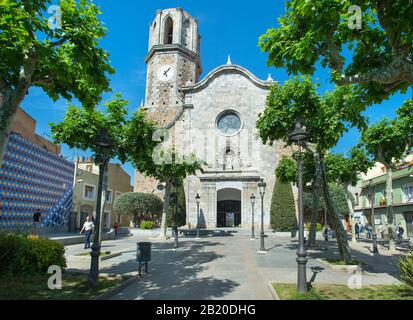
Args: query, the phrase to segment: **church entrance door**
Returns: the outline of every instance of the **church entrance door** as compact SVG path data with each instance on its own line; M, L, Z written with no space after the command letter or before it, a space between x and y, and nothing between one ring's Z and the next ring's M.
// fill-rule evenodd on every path
M217 194L217 227L238 227L241 223L241 191L237 189L226 188L218 191Z

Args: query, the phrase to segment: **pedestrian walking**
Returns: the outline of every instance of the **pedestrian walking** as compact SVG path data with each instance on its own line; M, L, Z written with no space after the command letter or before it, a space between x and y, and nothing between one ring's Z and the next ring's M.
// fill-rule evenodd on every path
M90 248L90 237L93 231L94 227L94 225L89 216L87 216L84 224L82 229L81 229L80 233L81 235L84 229L85 233L85 238L84 245L84 249Z
M115 237L117 237L118 231L120 226L119 226L118 222L115 222L114 226L113 227L115 233Z

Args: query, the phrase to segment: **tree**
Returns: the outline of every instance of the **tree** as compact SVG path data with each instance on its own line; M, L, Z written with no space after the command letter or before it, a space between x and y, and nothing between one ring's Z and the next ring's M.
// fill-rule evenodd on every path
M118 157L123 163L126 159L126 151L124 143L125 132L127 123L127 108L126 110L127 101L122 99L121 95L116 95L115 98L104 103L107 113L95 109L79 108L72 106L69 107L62 122L57 124L50 124L53 139L59 143L66 143L72 148L77 148L83 150L91 149L94 154L94 160L99 168L99 176L96 211L96 224L94 241L92 247L91 264L89 280L92 287L97 288L99 284L98 276L99 272L99 260L100 250L101 210L105 205L107 186L104 182L108 163L111 158ZM97 144L98 140L105 142L106 146Z
M128 112L126 108L128 101L123 99L120 94L116 94L114 98L105 102L103 105L106 110L106 113L97 109L92 109L70 105L65 114L63 121L59 123L50 123L52 137L56 143L65 143L71 148L76 148L85 151L89 149L94 153L95 161L98 160L102 150L97 146L95 142L98 135L103 129L107 130L112 141L112 145L108 157L109 159L117 157L124 163L127 158L126 148L124 143L125 137L125 131L128 125L127 114Z
M351 149L347 158L342 154L330 154L325 158L327 179L335 182L341 185L345 191L344 193L348 209L349 216L351 221L352 231L351 237L353 242L356 242L355 230L354 209L353 203L349 195L350 195L349 186L356 186L360 173L366 173L368 169L372 167L374 164L369 158L365 150L358 147L355 147Z
M98 18L100 11L94 4L86 0L82 0L77 3L73 0L60 0L52 18L47 12L51 0L24 1L19 0L1 1L0 8L0 167L2 164L13 119L19 106L29 92L29 88L33 86L41 88L49 97L55 101L61 97L68 99L77 98L85 108L92 108L100 102L102 92L110 92L108 74L113 74L114 70L109 64L108 53L99 46L99 40L105 36L106 30ZM50 19L54 19L54 23L49 23Z
M274 230L279 231L293 231L297 229L297 224L295 204L292 188L290 183L283 183L278 179L276 179L272 199L270 213L271 225Z
M312 75L315 71L315 65L320 61L322 66L330 69L332 80L338 85L344 85L355 84L355 91L363 104L379 103L397 92L405 92L409 86L413 86L413 7L411 1L401 0L383 0L371 1L367 0L357 1L355 6L353 1L334 0L330 1L318 0L289 0L286 5L286 14L278 19L280 27L269 29L260 39L259 43L263 51L268 53L268 66L285 67L290 74L299 74ZM345 59L344 51L349 59Z
M266 107L257 120L257 127L263 143L272 143L277 140L282 140L289 144L288 135L295 127L296 120L302 119L310 138L306 148L314 154L314 166L319 180L332 218L333 226L336 231L340 255L343 260L350 260L351 256L346 235L343 228L337 208L331 196L326 175L324 159L326 153L331 147L335 146L338 140L348 128L354 126L360 128L365 127L365 119L358 111L358 104L354 97L351 86L337 87L333 92L329 92L322 96L318 95L314 85L309 77L296 78L288 80L282 85L273 86L267 98Z
M360 146L366 150L373 161L382 163L386 168L386 207L387 225L391 247L394 248L393 226L394 222L392 187L392 178L396 163L403 158L407 151L411 149L412 145L413 111L413 101L406 101L403 106L397 109L398 117L392 120L389 120L385 118L368 128L362 133Z
M131 192L120 194L120 196L115 200L113 207L113 212L116 214L126 214L134 216L134 221L139 227L141 220L150 221L157 221L161 217L162 213L163 203L161 199L157 196L153 194L147 193Z
M171 193L177 193L178 195L178 210L179 211L175 212L175 204L171 202L170 201L169 207L169 211L167 211L174 214L169 214L167 220L167 224L170 228L171 227L175 226L175 222L176 223L178 227L186 225L186 206L185 193L182 181L178 183L178 186L172 186L171 191Z
M128 152L128 158L133 164L136 169L145 175L153 177L164 184L165 193L163 203L163 211L161 225L161 232L160 237L166 238L167 219L171 190L172 186L183 180L188 176L193 174L202 169L203 162L195 159L194 155L184 156L179 155L173 147L167 148L163 147L163 133L156 128L155 122L146 119L144 110L140 110L135 112L130 122L126 135L126 144Z

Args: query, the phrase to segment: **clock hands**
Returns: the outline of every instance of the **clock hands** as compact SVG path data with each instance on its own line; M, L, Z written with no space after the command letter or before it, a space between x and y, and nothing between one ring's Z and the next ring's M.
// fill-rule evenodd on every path
M170 66L165 72L164 70L164 76L169 76L167 74L171 68Z

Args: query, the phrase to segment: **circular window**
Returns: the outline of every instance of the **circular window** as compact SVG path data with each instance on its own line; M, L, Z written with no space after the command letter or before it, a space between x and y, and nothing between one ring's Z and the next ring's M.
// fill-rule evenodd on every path
M233 135L235 135L241 128L241 120L238 114L234 111L225 111L218 116L217 121L217 127L219 131L223 134L228 136Z

